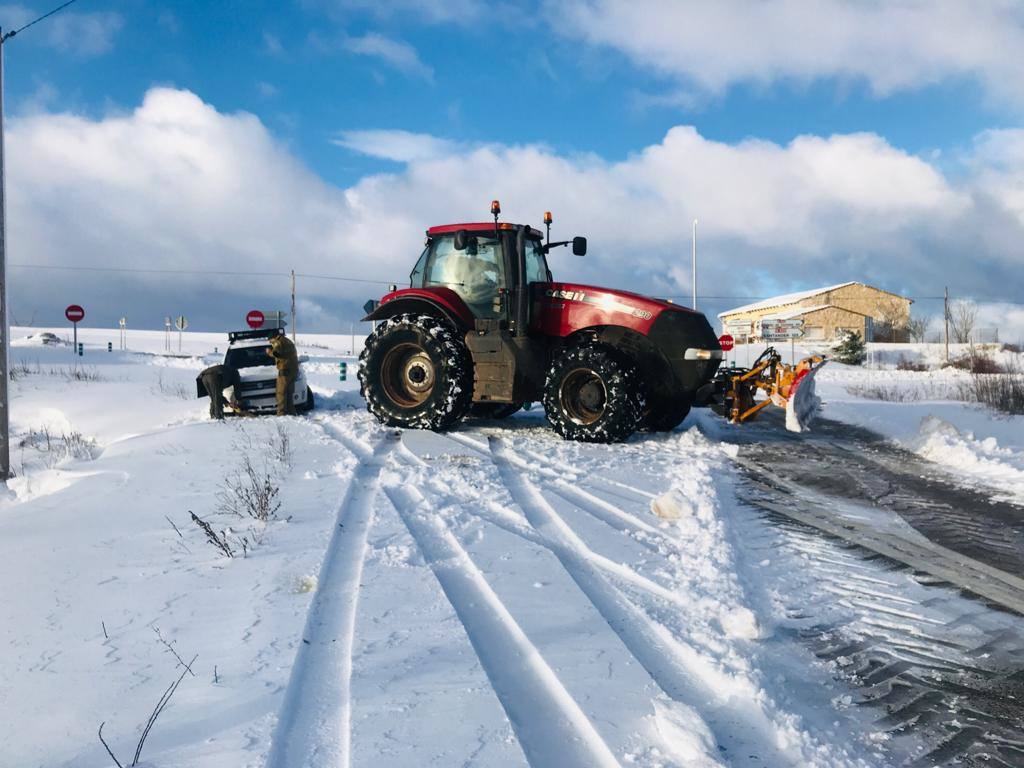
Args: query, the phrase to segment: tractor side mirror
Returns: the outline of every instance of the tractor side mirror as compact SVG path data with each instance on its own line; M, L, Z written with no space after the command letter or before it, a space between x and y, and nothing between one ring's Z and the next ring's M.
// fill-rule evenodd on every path
M587 252L587 239L584 237L578 236L573 238L572 247L573 254L577 256L584 256Z
M465 250L468 244L468 234L466 230L457 230L454 236L454 243L453 243L455 250L460 251Z

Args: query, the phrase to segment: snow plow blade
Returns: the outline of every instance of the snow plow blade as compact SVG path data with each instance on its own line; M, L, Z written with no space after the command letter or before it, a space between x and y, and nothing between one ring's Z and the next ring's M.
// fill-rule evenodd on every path
M820 410L821 402L815 391L815 377L818 371L826 364L827 360L820 358L808 358L798 363L793 382L789 389L789 393L786 403L786 427L788 431L799 433L809 431L810 426Z
M791 365L784 364L776 349L769 347L757 359L750 369L731 368L719 371L715 381L721 396L721 403L717 410L735 424L751 420L763 409L773 404L786 410L786 429L795 432L807 432L820 408L820 399L816 396L814 380L818 370L828 361L822 356L811 356ZM764 400L756 401L758 389L767 395Z

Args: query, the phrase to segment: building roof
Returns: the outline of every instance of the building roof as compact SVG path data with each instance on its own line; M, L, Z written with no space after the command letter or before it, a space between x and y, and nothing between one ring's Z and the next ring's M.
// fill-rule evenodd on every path
M757 302L739 307L719 313L719 317L742 312L753 311L791 304L810 298L820 294L854 284L854 280L840 284L777 296Z
M720 318L739 313L769 309L793 304L832 291L853 285L859 284L913 303L910 299L903 296L855 281L848 281L839 284L777 296L722 312L718 314Z

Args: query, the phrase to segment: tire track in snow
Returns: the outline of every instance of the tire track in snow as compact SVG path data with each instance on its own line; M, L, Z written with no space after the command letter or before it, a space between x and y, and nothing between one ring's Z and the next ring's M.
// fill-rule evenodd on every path
M384 489L426 560L459 618L489 680L508 717L526 757L533 768L610 768L620 765L590 721L528 638L459 542L440 518L427 512L428 502L417 489L400 481L384 484Z
M337 521L319 573L318 587L312 601L274 733L267 768L295 768L299 766L327 766L349 768L351 748L351 694L352 654L359 587L383 461L394 442L390 435L371 449L341 435L325 423L325 431L355 453L359 460L339 509Z
M501 438L491 437L490 442L492 458L506 487L533 527L548 541L548 545L567 572L630 652L647 671L653 680L669 697L699 713L725 748L730 761L757 755L762 764L775 766L794 765L794 758L781 751L774 724L759 704L759 692L752 686L734 678L675 637L663 626L652 619L604 578L588 555L589 550L532 483L513 468L523 460L515 461Z
M424 481L432 490L444 498L451 498L463 504L473 505L467 511L482 520L547 550L553 551L551 542L534 528L527 520L510 509L490 499L481 499L447 486L436 477ZM679 605L687 605L680 595L622 563L610 559L592 550L585 543L580 542L587 556L596 566L637 589L655 596L667 602ZM400 460L410 466L429 467L427 463L410 451L404 442L396 454ZM665 539L670 546L676 546L670 539ZM655 552L661 551L652 545L647 544ZM609 522L601 517L602 522ZM625 530L613 525L618 530Z

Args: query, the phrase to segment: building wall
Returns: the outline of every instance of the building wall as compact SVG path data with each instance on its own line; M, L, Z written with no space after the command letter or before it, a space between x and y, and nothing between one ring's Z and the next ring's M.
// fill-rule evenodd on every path
M911 300L859 283L855 283L832 291L826 291L790 304L779 305L738 313L725 313L720 319L724 321L748 320L756 333L756 321L763 317L770 317L791 312L802 307L830 305L828 309L804 315L806 327L820 327L825 329L825 340L831 340L837 328L851 328L859 331L865 340L873 340L872 335L879 336L878 340L891 341L892 337L886 321L893 318L898 329L904 329L909 319ZM896 341L907 341L905 329L896 336ZM811 323L811 317L834 310L832 314L825 315ZM859 320L852 317L853 312L860 316Z
M872 319L868 316L839 307L828 307L820 310L808 313L802 316L805 322L804 327L804 341L829 341L834 340L840 330L850 330L858 332L864 340L869 338L873 325Z

